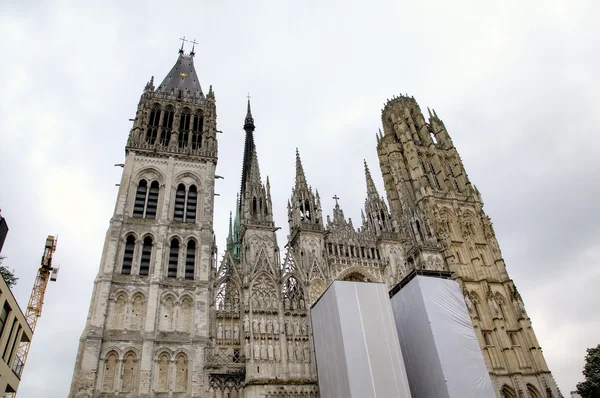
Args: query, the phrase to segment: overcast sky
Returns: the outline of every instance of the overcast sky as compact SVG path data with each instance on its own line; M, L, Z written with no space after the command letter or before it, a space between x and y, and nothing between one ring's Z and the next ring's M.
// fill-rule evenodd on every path
M600 344L600 269L597 256L600 251L599 170L600 119L598 2L557 0L453 1L188 1L166 2L109 1L105 2L4 0L0 5L0 75L4 80L0 93L0 207L11 228L2 253L20 279L14 293L22 308L26 307L47 234L60 234L55 259L61 266L58 282L50 284L19 391L19 398L64 398L69 390L78 343L85 321L106 231L114 206L121 169L112 166L124 161L124 146L142 89L153 74L160 83L176 60L181 36L197 40L195 64L205 94L212 84L217 98L220 157L217 172L226 179L217 181L214 226L221 252L225 244L229 210L233 208L240 180L246 95L250 92L256 127L255 137L262 177L270 176L277 225L283 227L278 243L283 246L287 230L286 202L293 186L295 146L299 148L309 184L320 190L324 212L330 215L336 193L345 212L357 226L366 191L362 159L369 163L379 191L384 194L374 141L384 100L400 93L413 94L423 109L434 107L453 138L470 176L483 195L486 211L493 221L510 275L519 287L548 363L565 397L582 378L585 349Z

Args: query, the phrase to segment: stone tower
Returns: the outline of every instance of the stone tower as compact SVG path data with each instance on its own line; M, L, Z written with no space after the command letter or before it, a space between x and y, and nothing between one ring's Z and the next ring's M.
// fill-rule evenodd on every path
M398 221L406 241L407 263L417 269L427 268L438 262L439 255L443 256L442 267L450 270L462 287L485 360L500 397L561 397L546 363L519 293L507 272L490 219L484 212L481 195L469 180L459 155L443 123L434 111L427 122L413 97L399 96L387 102L382 112L383 133L377 135L377 149L385 187L394 219Z
M216 256L213 233L214 182L217 154L215 97L211 87L207 95L203 93L194 66L194 50L187 54L181 48L176 64L156 89L152 78L143 90L126 147L126 158L115 208L107 234L87 320L80 343L69 397L127 396L134 397L167 396L202 396L205 387L204 366L205 347L210 346L209 307L211 303L210 273Z

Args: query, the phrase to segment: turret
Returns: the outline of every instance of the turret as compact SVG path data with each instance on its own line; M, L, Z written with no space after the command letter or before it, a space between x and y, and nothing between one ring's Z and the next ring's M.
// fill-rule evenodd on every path
M296 174L295 185L292 191L291 199L288 202L288 220L291 234L293 235L295 231L302 230L319 231L323 231L322 212L317 192L316 196L312 189L307 183L299 153L296 148Z
M383 232L393 232L394 230L392 219L385 201L379 194L376 188L367 164L365 159L364 163L367 188L367 196L365 202L365 212L361 213L363 224L363 229L374 232L378 236Z

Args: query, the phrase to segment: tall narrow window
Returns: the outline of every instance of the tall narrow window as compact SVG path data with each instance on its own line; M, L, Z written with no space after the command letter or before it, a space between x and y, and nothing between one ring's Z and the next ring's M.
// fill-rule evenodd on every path
M191 141L192 149L199 149L201 146L203 126L203 118L202 113L199 111L195 113L194 118L192 132L192 139Z
M130 352L125 355L124 360L122 366L123 366L122 375L122 382L121 391L126 392L132 392L134 384L135 368L135 354L132 352Z
M149 119L148 124L148 128L146 134L146 140L149 144L153 145L156 141L157 136L160 117L160 106L156 103L151 110Z
M135 239L133 235L129 235L126 240L124 251L121 274L131 274L134 253L135 243Z
M421 159L421 165L423 173L428 185L431 187L432 186L431 181L429 177L429 174L425 165L423 161Z
M0 339L1 337L3 332L6 324L6 322L11 311L11 308L8 303L5 302L0 314Z
M176 372L175 379L175 392L183 392L187 391L188 369L188 363L187 359L185 355L181 353L177 357L175 363Z
M440 185L434 168L431 162L429 162L429 166L430 172L434 181L435 185L438 190L441 190L441 186Z
M178 144L179 148L187 147L188 142L189 138L189 134L191 114L189 108L184 108L181 114L179 127Z
M168 390L169 373L170 359L168 355L165 353L160 356L158 362L158 366L157 391L162 392L167 392Z
M153 181L150 186L147 203L146 209L146 213L145 218L154 219L156 218L157 209L159 192L159 185L157 181Z
M179 240L175 238L171 240L169 255L168 268L167 272L168 272L167 276L173 278L177 277L178 260L179 250Z
M114 352L110 352L107 356L105 360L104 373L103 382L102 387L103 385L103 391L108 392L112 392L114 388L115 377L116 373L117 359L117 354Z
M178 185L175 198L174 213L174 221L178 221L183 222L184 218L185 202L185 194L186 196L185 187L182 183Z
M140 265L139 276L147 276L149 273L150 264L152 251L152 246L153 242L151 237L148 236L144 239L143 244L141 256Z
M173 123L174 113L174 108L169 105L166 109L163 116L162 131L161 133L160 144L165 146L169 144L169 142L171 135Z
M310 203L308 199L306 199L305 202L304 208L306 216L306 219L311 220L311 218Z
M136 217L140 217L140 218L144 216L144 211L146 202L147 190L147 181L143 179L139 182L136 193L134 204L133 216Z
M447 168L448 168L449 176L450 177L457 192L460 192L460 189L457 181L451 166L448 165Z
M187 205L185 217L185 222L192 223L196 221L197 197L198 197L196 185L190 185L188 192L187 201Z
M194 240L189 240L187 247L186 257L185 272L185 279L194 279L195 267L195 259L196 245Z

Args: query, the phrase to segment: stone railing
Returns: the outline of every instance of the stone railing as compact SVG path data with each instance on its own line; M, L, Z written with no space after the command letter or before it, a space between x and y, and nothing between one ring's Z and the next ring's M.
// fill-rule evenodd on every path
M204 361L206 366L234 365L239 365L245 363L245 358L243 354L241 349L237 348L225 347L206 347L204 352L205 356Z
M174 153L191 156L213 157L217 157L217 151L202 147L195 149L186 146L186 147L181 148L177 145L163 145L158 142L151 144L143 139L130 138L127 143L127 147L133 149L140 149L150 151L157 151Z

